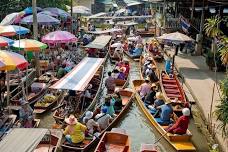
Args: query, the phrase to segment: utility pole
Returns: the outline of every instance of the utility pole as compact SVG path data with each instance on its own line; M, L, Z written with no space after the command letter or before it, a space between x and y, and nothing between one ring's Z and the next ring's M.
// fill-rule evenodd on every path
M32 4L33 16L33 37L36 41L38 38L38 30L37 15L37 7L36 7L37 5L36 0L32 0ZM39 56L39 52L35 52L35 62L36 74L38 78L40 74L40 67Z
M194 8L195 4L195 0L192 0L192 5L191 9L192 7L191 14L191 19L193 19L194 13L195 6Z

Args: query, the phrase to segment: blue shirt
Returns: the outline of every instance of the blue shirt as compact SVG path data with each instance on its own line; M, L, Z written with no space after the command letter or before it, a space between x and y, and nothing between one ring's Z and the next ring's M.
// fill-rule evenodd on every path
M113 116L115 113L114 107L115 101L115 99L111 99L110 104L110 106L105 105L107 108L107 114L110 114L108 115Z
M162 105L166 103L164 101L160 99L156 99L154 102L154 106L157 107Z
M170 116L173 112L172 106L169 104L165 104L161 106L160 119L163 121L170 121Z
M169 59L165 61L165 69L168 74L172 73L171 72L171 63L170 59Z
M137 48L133 50L133 54L131 55L136 56L140 56L142 53L142 49L141 48Z

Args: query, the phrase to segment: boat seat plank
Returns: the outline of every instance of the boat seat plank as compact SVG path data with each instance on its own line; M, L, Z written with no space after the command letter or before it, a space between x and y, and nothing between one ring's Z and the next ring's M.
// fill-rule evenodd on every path
M163 84L164 87L171 88L178 88L178 86L173 84Z
M168 79L163 79L162 81L166 83L176 83L176 80Z
M183 97L179 94L173 94L169 93L169 95L167 92L167 97L172 98L180 98Z
M165 89L166 94L167 93L172 93L170 94L174 93L178 93L181 92L177 89Z

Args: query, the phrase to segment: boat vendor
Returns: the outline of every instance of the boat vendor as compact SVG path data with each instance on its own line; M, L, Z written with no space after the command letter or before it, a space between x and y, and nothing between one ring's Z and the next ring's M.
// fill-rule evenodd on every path
M98 123L100 127L101 130L103 130L107 128L113 119L107 112L108 111L107 107L102 107L101 112L101 113L96 115L95 118L95 119Z
M122 101L121 94L120 96L119 90L116 90L114 94L112 94L112 96L115 100L114 108L115 112L120 112L121 111L123 106Z
M149 94L149 93L151 89L151 85L149 84L150 80L147 78L143 84L141 84L139 91L139 93L142 99L144 99L147 94Z
M168 56L166 60L165 61L165 70L167 74L171 74L172 73L171 64L171 57L169 53Z
M158 111L157 107L158 107L165 104L163 94L161 92L157 92L155 96L156 98L152 107L150 104L148 107L150 109L150 113L153 114L154 114Z
M170 125L166 130L167 131L174 134L179 134L181 135L186 133L187 131L190 119L189 116L190 118L190 109L188 108L183 108L182 110L182 114L184 114L180 117L179 117L175 123L175 124Z
M144 103L149 105L153 105L156 98L155 95L156 97L156 89L157 87L155 83L152 83L151 90L146 96L144 102Z
M115 83L115 79L112 77L112 73L110 70L108 73L108 77L105 81L105 85L107 89L107 93L110 94L114 92L115 90L115 85L116 87Z
M63 77L66 73L65 69L66 65L65 64L61 64L63 65L58 69L57 74L57 78L59 79Z
M159 81L159 80L155 73L156 67L156 66L151 64L149 65L148 66L148 67L145 73L146 73L146 76L149 77L150 81L153 83L155 83Z
M89 111L87 111L84 118L83 119L83 123L86 124L87 128L89 134L93 134L97 131L100 132L101 131L99 125L93 118L93 112Z
M115 117L115 113L114 106L116 101L115 98L114 98L110 95L108 95L105 99L104 107L107 107L107 114L108 114L113 117Z
M156 121L161 125L168 125L172 123L172 120L170 119L173 115L173 109L171 103L172 103L170 99L167 99L165 104L162 105L156 108L160 110L160 118L155 118Z
M117 79L125 80L125 74L126 68L125 67L121 67L119 71L119 73Z
M78 122L74 115L70 115L69 118L66 118L65 121L68 125L65 129L63 133L64 134L67 141L68 142L72 144L78 144L83 142L85 138L85 132L87 128L86 126Z
M137 44L136 47L130 55L130 56L134 58L135 57L140 57L142 54L143 48L142 50L142 45L141 44Z
M27 128L31 128L33 127L33 123L32 123L34 119L33 113L33 109L32 109L27 101L24 100L26 99L20 99L19 102L20 102L21 108L19 110L19 120L21 124L22 127Z
M96 49L94 48L88 48L87 53L88 53L88 57L96 57Z

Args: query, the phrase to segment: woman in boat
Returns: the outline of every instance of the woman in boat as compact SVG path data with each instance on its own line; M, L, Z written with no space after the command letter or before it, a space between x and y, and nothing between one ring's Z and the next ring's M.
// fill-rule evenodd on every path
M147 67L149 68L146 70L146 76L149 77L150 81L153 83L155 83L159 81L159 80L155 72L156 70L156 66L151 64Z
M186 134L188 127L189 122L190 120L189 121L190 117L189 119L190 115L190 109L188 108L183 108L182 110L182 114L184 114L180 117L179 117L175 123L175 124L170 125L166 130L171 133L176 134L181 134L179 135Z
M21 124L24 128L32 128L33 126L32 122L33 122L34 119L33 114L33 110L30 106L28 102L23 99L20 99L19 101L21 105L21 107L19 111L19 118L20 118L19 120Z
M120 70L119 74L118 75L117 79L125 80L125 72L126 68L125 67L121 67Z
M148 107L150 109L150 113L153 114L154 114L158 111L157 107L158 107L165 104L163 94L161 92L157 92L156 94L156 98L152 107L150 104Z
M116 100L111 96L107 96L105 99L104 107L107 107L107 114L108 114L113 117L115 117L115 111L114 107Z
M129 55L134 58L136 57L140 57L142 54L142 45L141 44L137 44L135 49L132 51L134 52Z
M167 74L171 74L172 73L171 64L171 57L169 53L168 56L168 57L165 61L165 70Z
M107 107L102 107L101 113L96 115L95 118L95 119L98 123L100 127L101 130L103 130L108 127L110 123L113 119L107 112L108 111Z
M123 106L122 101L121 95L120 95L119 91L115 91L115 92L112 96L115 100L114 108L115 112L120 112L121 111Z
M63 77L66 73L65 69L66 65L65 64L61 64L63 65L58 69L57 74L57 78L59 79Z
M128 75L130 70L129 62L128 61L124 61L124 66L126 70L125 71L125 75Z
M145 104L152 105L154 104L156 93L156 87L157 87L155 83L152 83L151 90L146 96L144 102Z
M139 93L142 99L144 99L146 95L150 92L151 88L150 83L149 85L150 80L148 79L147 78L143 84L141 84L139 91Z
M93 116L93 112L89 111L87 111L84 118L83 119L83 123L86 124L87 128L89 134L93 134L97 131L101 132L99 131L101 131L98 123L92 118Z
M68 142L71 144L78 144L82 143L85 138L85 132L87 128L86 126L78 122L74 115L70 115L69 118L66 118L65 121L68 125L65 129L63 133L64 134L67 141Z
M165 104L164 104L156 108L160 110L159 116L160 114L160 118L155 118L156 121L161 125L168 125L172 123L172 120L170 119L173 115L173 109L171 104L172 104L171 100L169 99L167 99Z
M112 75L112 72L109 71L108 73L108 77L105 81L105 85L107 89L107 93L109 94L114 93L115 89L115 85L116 87L115 83L115 79Z
M90 48L87 50L88 56L89 57L96 57L96 49L94 48Z

